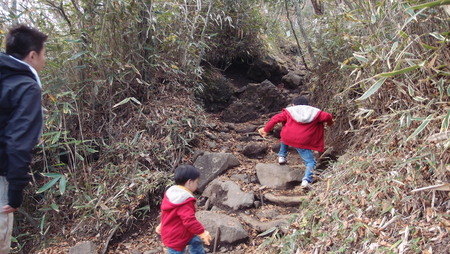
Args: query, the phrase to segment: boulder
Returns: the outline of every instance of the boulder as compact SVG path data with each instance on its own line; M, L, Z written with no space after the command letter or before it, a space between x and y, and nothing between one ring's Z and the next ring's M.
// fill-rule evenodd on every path
M248 125L247 125L241 128L237 129L236 130L237 133L250 133L255 132L258 127L258 126L250 124Z
M304 85L304 80L303 76L302 76L297 73L293 72L289 72L289 73L283 76L281 81L283 82L285 88L290 89L296 89Z
M219 175L223 173L230 168L240 165L239 161L233 154L229 153L214 153L204 152L203 154L198 156L194 162L194 166L199 169L201 174L198 188L201 192L207 184L213 180Z
M256 143L251 143L247 145L246 145L243 150L242 153L243 154L247 157L252 158L258 158L262 157L266 154L268 149L268 145L264 144Z
M270 193L266 193L265 195L264 193L264 198L269 201L276 204L284 206L297 206L301 204L304 200L308 199L308 196L291 196L275 195Z
M302 180L303 174L302 170L290 168L289 166L285 165L270 164L258 163L256 166L256 171L259 182L264 186L271 188L276 188L283 189L294 185Z
M265 56L265 57L255 60L248 70L246 76L251 79L257 82L261 82L266 79L269 79L275 81L279 81L279 77L280 77L288 73L288 71L282 60L278 58L270 56Z
M242 242L248 238L248 233L244 229L242 225L237 218L232 217L228 215L222 214L217 213L209 211L201 211L196 213L197 218L211 235L212 239L213 238L211 242L214 243L217 232L219 229L219 237L218 242L223 243L232 244Z
M281 111L281 109L288 105L289 101L288 96L282 93L282 91L269 81L267 80L259 84L250 84L246 86L244 91L240 94L238 99L233 102L229 107L222 112L221 119L226 122L241 123L257 119L262 114Z
M240 216L244 222L254 229L258 232L261 233L273 228L277 228L281 230L283 233L287 233L288 231L289 222L287 218L280 218L270 221L260 221L257 219L248 215L242 214L240 214Z
M78 243L74 246L69 249L69 254L96 254L97 252L96 247L94 243L90 241L84 241Z
M203 196L209 197L209 202L213 205L225 210L237 210L252 207L254 202L254 196L253 192L247 193L243 192L237 184L232 181L221 181L217 179L210 183L204 191Z

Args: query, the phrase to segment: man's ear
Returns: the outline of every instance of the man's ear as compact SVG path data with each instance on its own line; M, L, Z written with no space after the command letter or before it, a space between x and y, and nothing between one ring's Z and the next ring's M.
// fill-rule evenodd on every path
M22 59L24 62L31 63L36 56L37 52L36 54L36 51L31 51Z

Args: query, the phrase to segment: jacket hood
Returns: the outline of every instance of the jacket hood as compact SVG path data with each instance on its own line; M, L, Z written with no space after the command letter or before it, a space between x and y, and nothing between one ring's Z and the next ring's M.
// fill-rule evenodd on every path
M8 55L3 53L0 53L0 69L1 77L2 79L12 75L26 75L36 80L35 76L32 72L30 68L30 67L23 63L19 60Z
M167 202L163 202L161 206L162 211L163 210L170 210L177 207L182 205L188 202L195 202L195 198L191 192L184 188L180 186L172 186L166 191L165 195L167 199Z
M295 105L297 106L287 107L285 110L289 112L289 113L296 122L301 123L309 123L313 121L321 110L317 108L311 106L305 105Z

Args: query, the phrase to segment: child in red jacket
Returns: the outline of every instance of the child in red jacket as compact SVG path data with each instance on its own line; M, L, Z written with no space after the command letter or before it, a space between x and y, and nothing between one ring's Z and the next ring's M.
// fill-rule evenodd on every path
M203 242L209 246L211 239L209 232L205 230L202 224L196 219L195 214L196 210L195 205L196 200L193 193L198 187L200 173L198 169L190 165L183 165L176 168L174 174L175 185L170 187L165 194L161 206L161 222L156 229L156 232L160 234L164 245L168 247L169 254L181 254L185 253L186 246L189 245L189 252L192 254L204 254Z
M283 164L287 163L286 157L288 153L288 146L291 146L295 148L303 160L306 166L306 170L301 185L304 188L308 187L308 184L312 182L312 175L316 162L312 150L323 152L324 150L324 128L325 124L331 126L334 122L331 114L314 107L308 105L309 103L306 97L301 96L294 99L293 98L292 105L282 110L282 112L272 117L265 127L258 130L258 131L264 138L271 129L278 123L282 123L283 125L281 132L281 142L279 154L279 163Z

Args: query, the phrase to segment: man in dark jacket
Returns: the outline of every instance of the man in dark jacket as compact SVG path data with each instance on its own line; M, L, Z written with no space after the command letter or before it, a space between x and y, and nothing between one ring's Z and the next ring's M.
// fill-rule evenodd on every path
M38 74L43 68L45 64L45 50L44 43L48 36L35 29L22 25L18 25L11 28L6 37L6 54L0 53L0 253L8 253L10 248L13 214L22 203L23 190L28 184L31 179L28 170L32 157L32 149L39 141L43 125L43 116L41 102L41 85Z

